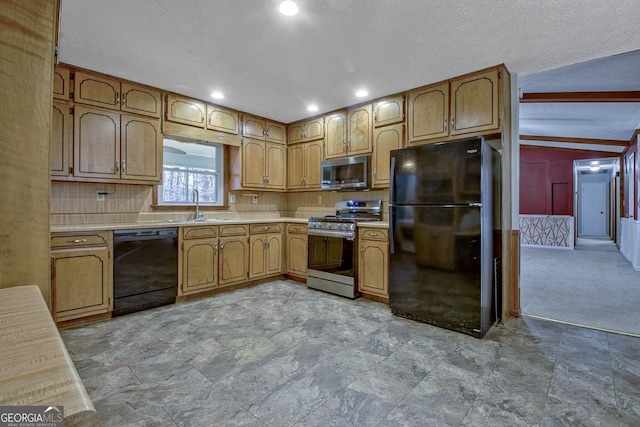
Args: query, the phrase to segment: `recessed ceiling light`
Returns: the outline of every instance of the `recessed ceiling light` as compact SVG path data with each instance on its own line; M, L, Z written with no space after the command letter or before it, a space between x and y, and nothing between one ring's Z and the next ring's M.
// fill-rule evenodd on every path
M216 91L216 92L211 93L211 97L215 99L222 99L224 98L224 94L220 92Z
M279 10L283 15L290 16L296 15L298 12L298 8L295 2L290 0L286 0L280 3Z
M313 112L318 111L318 106L314 105L309 105L307 108L308 111Z
M364 97L369 95L368 91L361 89L363 90L360 90L356 91L355 95L358 97Z

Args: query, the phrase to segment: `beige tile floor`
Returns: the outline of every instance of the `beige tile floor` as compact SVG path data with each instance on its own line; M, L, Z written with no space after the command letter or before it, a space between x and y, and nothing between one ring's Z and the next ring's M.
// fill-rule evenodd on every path
M487 426L563 426L589 425L623 426L640 425L640 339L529 318L511 319L507 324L494 327L482 340L391 315L387 306L362 299L354 301L308 289L298 283L279 280L194 301L162 307L80 327L63 330L62 335L104 426L369 426Z

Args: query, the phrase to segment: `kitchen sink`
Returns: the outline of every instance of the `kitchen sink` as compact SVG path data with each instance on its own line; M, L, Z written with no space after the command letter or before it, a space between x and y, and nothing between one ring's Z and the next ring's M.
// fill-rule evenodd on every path
M174 219L166 220L166 222L178 224L195 223L195 224L200 223L216 222L220 222L229 221L229 219L223 218L212 218L210 219Z

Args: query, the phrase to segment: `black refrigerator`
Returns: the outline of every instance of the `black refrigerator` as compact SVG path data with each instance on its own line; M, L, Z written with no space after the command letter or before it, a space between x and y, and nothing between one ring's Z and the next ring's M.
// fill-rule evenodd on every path
M482 338L498 318L500 297L500 240L499 189L494 190L499 180L499 153L480 137L395 150L391 151L390 211L389 216L391 233L390 250L390 307L393 314L468 334L478 338Z

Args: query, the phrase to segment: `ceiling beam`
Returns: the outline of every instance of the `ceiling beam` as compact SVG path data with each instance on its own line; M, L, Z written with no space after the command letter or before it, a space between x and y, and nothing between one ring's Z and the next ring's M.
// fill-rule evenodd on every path
M569 143L582 144L597 145L614 146L625 147L629 145L629 141L615 140L592 139L584 138L558 137L549 136L520 135L519 137L520 141L537 141L554 142ZM526 142L522 142L523 145L527 145Z
M520 99L520 103L554 103L577 102L640 102L640 91L630 91L626 92L560 92L538 93L524 93Z

